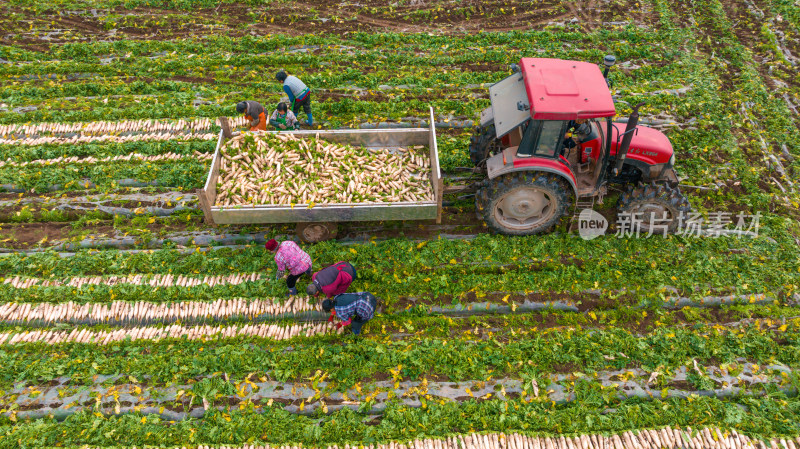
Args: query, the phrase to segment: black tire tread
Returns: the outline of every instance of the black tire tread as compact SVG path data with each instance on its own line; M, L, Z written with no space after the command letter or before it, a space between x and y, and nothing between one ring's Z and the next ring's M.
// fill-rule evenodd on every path
M469 150L470 159L474 166L479 165L482 161L488 157L492 144L497 144L498 140L496 137L495 126L493 124L486 126L476 126L470 139Z
M524 171L503 175L494 179L485 181L476 194L476 210L478 217L483 219L487 225L493 232L506 235L532 235L545 232L553 228L565 214L571 203L572 193L571 189L559 176L548 173L532 171ZM494 219L493 210L496 202L506 193L516 188L531 185L535 185L545 190L549 190L557 201L556 211L549 220L533 229L523 231L505 228Z
M679 189L671 187L666 184L652 182L648 184L639 183L628 187L627 191L620 196L618 204L618 209L620 213L628 212L635 206L644 202L655 202L670 208L674 218L668 228L668 232L673 233L678 230L679 222L679 217L681 213L686 214L691 212L691 206L687 198L681 193ZM641 229L646 232L648 228Z

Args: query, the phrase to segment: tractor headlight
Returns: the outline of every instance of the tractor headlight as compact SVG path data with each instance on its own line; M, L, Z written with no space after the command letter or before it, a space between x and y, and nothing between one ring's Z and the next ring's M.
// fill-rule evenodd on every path
M670 158L668 162L668 164L671 168L672 167L674 166L675 158L675 154L673 153Z

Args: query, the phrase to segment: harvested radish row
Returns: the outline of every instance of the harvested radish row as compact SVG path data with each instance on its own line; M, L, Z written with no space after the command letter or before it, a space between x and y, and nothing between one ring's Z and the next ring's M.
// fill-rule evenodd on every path
M177 160L184 159L207 160L212 158L213 154L195 152L192 154L177 154L172 152L156 155L144 155L136 153L132 153L124 156L120 155L101 158L88 157L84 158L72 157L60 157L52 159L40 159L29 161L17 162L9 159L5 161L0 160L0 167L9 166L13 166L22 167L30 165L48 165L64 163L74 163L87 164L102 163L118 161L129 161L133 160L137 161L152 162L164 160Z
M210 131L213 124L219 125L219 120L213 121L207 117L197 119L182 119L175 121L139 120L62 123L16 124L0 125L0 144L28 145L89 143L94 142L122 142L184 140L214 140L219 135ZM227 118L232 127L244 126L246 121L243 116Z
M20 321L29 322L36 321L55 322L88 320L101 322L112 321L172 320L225 319L233 317L248 318L265 317L322 310L320 304L310 304L311 297L303 296L294 296L282 303L269 299L221 299L211 302L192 301L188 302L162 303L114 301L108 304L79 304L71 301L57 304L42 303L38 304L9 302L0 307L0 321Z
M176 325L161 327L145 327L123 328L111 331L107 330L95 331L85 328L81 329L76 328L71 331L64 331L42 330L0 333L0 345L11 345L25 343L42 343L49 344L72 343L90 343L103 345L128 339L135 340L152 340L156 341L165 338L181 338L185 337L190 340L214 338L255 337L283 340L301 336L311 336L332 333L342 333L344 328L337 329L332 323L304 323L292 325L259 324L240 326L216 326L200 325L191 327Z
M123 284L146 285L153 287L169 287L173 286L190 287L204 285L208 286L223 285L236 285L246 282L252 282L264 279L263 275L259 273L239 273L235 274L197 277L193 277L180 275L160 274L149 275L133 274L126 276L112 276L104 277L100 276L67 278L63 280L53 279L24 278L19 276L5 278L1 283L16 288L30 288L36 286L44 287L57 286L67 286L79 288L85 285L116 285Z
M149 119L140 120L107 121L85 122L59 123L16 124L0 125L0 136L11 139L15 135L24 135L28 137L39 135L71 133L96 134L102 134L128 132L145 132L180 131L197 132L210 130L213 124L219 125L219 121L206 118L182 119L176 121L156 120ZM244 125L245 120L241 115L227 119L234 126L240 126Z
M227 206L267 204L274 205L294 205L337 204L433 201L433 190L429 179L430 161L420 146L389 151L367 149L333 143L314 137L299 139L293 134L261 133L241 134L229 140L221 150L220 175L217 190L216 206Z
M372 444L362 447L370 449L660 449L664 448L675 449L689 448L694 449L797 449L800 445L800 437L778 437L765 441L753 439L734 430L728 431L717 428L685 429L668 427L657 429L643 429L613 434L587 434L576 436L540 437L518 434L506 434L500 433L480 434L474 433L449 436L443 439L417 439L403 443L393 442L386 444ZM267 445L247 445L238 447L230 446L223 446L228 449L296 449L313 448L314 446L293 445L289 446ZM328 445L326 449L355 449L362 446L338 445ZM217 446L198 445L197 449L216 449Z
M21 145L33 145L56 144L60 145L69 144L77 144L99 142L108 142L117 143L128 142L151 141L188 140L212 140L218 136L212 133L191 133L181 132L173 133L165 132L155 133L124 135L107 134L97 135L87 135L82 133L76 134L70 137L57 137L53 136L35 137L27 137L20 139L10 139L0 138L0 144Z

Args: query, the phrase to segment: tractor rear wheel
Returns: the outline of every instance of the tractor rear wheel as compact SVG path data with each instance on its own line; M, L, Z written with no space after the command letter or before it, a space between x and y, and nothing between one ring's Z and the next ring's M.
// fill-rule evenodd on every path
M483 161L491 155L502 149L501 141L496 138L495 126L492 124L487 126L477 126L474 131L473 135L470 139L469 150L470 158L473 164L477 166Z
M478 214L494 232L509 235L533 235L549 230L565 213L568 207L570 194L567 186L555 175L538 172L520 172L502 176L490 181L486 181L476 194L476 205Z
M691 211L690 204L677 188L673 188L668 185L652 183L633 185L619 198L619 215L626 218L619 223L627 223L633 228L625 230L636 232L634 225L638 227L638 231L650 234L657 234L674 233L678 228L682 214L686 214Z

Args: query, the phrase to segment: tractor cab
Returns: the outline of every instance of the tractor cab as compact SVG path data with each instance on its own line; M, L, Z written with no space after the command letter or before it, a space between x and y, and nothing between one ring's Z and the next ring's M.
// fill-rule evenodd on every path
M609 55L604 61L606 68L604 73L596 64L545 58L522 58L512 75L491 86L489 90L492 106L481 112L481 124L471 142L470 155L477 171L486 175L483 188L478 192L476 200L479 213L493 229L502 233L524 235L540 232L550 227L565 213L567 202L574 204L580 199L602 199L611 184L635 185L658 182L666 186L660 189L670 196L677 185L672 147L667 137L659 131L638 125L638 104L625 124L611 122L617 111L609 89L608 72L616 60ZM647 209L665 212L676 220L681 207ZM505 187L515 183L514 191L502 195L492 187L498 184Z

